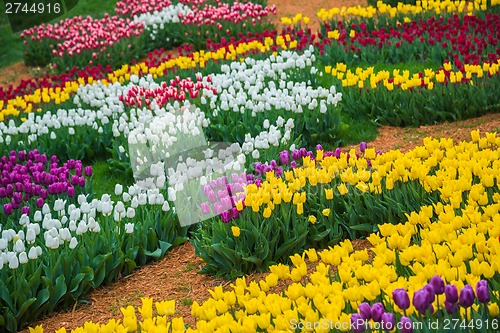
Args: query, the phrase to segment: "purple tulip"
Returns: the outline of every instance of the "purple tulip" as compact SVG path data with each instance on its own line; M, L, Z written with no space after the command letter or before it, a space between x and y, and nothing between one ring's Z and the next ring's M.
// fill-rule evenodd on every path
M6 191L4 187L0 187L0 198L5 198L7 195Z
M207 195L208 201L213 203L217 201L216 195L214 191L212 190L210 190Z
M483 280L478 281L476 285L476 289L480 286L484 286L488 287L488 283L487 280L481 279Z
M292 161L290 164L290 168L293 169L294 169L298 166L297 165L296 161Z
M40 197L36 200L36 204L38 208L42 208L44 204L44 199L41 197Z
M8 203L4 204L4 213L7 215L11 215L13 211L13 205L11 203Z
M231 218L231 213L228 211L224 211L222 214L221 219L222 217L222 222L225 223L226 223L230 222Z
M317 144L316 146L316 150L323 150L323 148L321 144Z
M358 311L362 319L363 318L365 320L369 320L371 317L371 309L370 305L366 302L364 302L360 304L358 308Z
M482 284L478 286L477 286L476 290L477 296L479 302L484 304L490 302L490 296L489 289L487 285Z
M446 312L449 314L452 314L457 312L458 310L458 304L456 303L452 303L447 301L449 300L445 300L444 303Z
M405 289L403 288L398 288L393 291L392 295L395 303L400 309L405 310L409 308L410 306L410 301L409 296Z
M67 194L68 192L68 197L73 198L75 195L75 188L73 187L68 187Z
M76 186L79 184L79 177L75 175L74 174L71 178L71 185Z
M292 151L292 158L295 160L299 160L302 156L300 151L296 149Z
M30 207L28 206L23 206L21 210L21 213L24 214L29 215L30 213Z
M18 157L20 161L25 161L26 157L26 153L25 151L21 151L18 153Z
M423 289L427 290L428 294L428 298L427 301L430 305L431 304L434 302L435 298L435 291L434 287L430 284L426 284L423 288Z
M277 168L277 164L275 160L271 160L269 163L270 167L274 170Z
M277 178L281 178L283 174L283 169L278 167L275 171L275 175Z
M256 178L255 181L255 185L258 187L262 186L261 185L262 179L260 178Z
M475 296L473 288L468 284L464 286L460 292L459 297L459 304L464 307L466 308L471 306L474 302Z
M283 165L287 165L290 161L290 155L288 151L289 150L282 150L284 151L280 152L280 163Z
M398 328L400 329L401 333L413 333L413 323L411 319L405 316L402 316L399 323Z
M371 306L371 315L372 319L376 322L380 322L381 319L384 312L385 312L383 304L379 302L376 303Z
M455 285L451 284L449 284L445 286L445 296L447 301L451 303L456 303L458 300L458 291Z
M425 314L428 309L430 304L429 299L430 299L428 290L427 290L423 288L416 291L415 292L413 298L413 304L414 306L420 313Z
M86 181L84 177L79 177L79 186L81 187L85 187Z
M361 142L360 145L360 150L363 154L364 152L365 151L367 147L367 143L365 142Z
M434 289L435 294L439 295L444 293L445 289L445 284L443 280L440 276L436 275L431 278L430 283Z
M395 324L395 316L393 313L389 312L385 312L382 316L381 321L383 330L391 331L394 328Z
M224 209L222 205L217 203L216 204L215 202L214 207L215 214L220 215L224 212Z
M201 205L201 209L203 214L206 215L210 214L211 208L210 210L210 206L206 203L202 203Z
M85 176L87 177L91 177L93 172L92 166L88 166L84 168Z
M358 314L357 313L353 313L351 316L351 327L353 332L355 333L359 333L364 332L366 328L365 323L365 322L362 317Z
M237 207L233 207L231 210L231 218L234 219L238 218L240 213L236 208Z
M306 148L303 147L299 149L299 152L301 157L305 157L308 156L308 152L307 152Z

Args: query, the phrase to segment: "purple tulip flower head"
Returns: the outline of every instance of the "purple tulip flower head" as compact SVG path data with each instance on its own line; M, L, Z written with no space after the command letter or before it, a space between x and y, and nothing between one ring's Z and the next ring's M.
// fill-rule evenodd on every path
M464 307L466 308L471 306L474 302L475 296L473 288L468 284L464 286L460 292L459 297L459 304Z
M222 214L222 222L226 223L230 222L231 218L231 213L228 211L224 211Z
M490 294L488 284L486 280L480 280L476 285L476 291L477 297L479 302L484 303L484 304L490 302Z
M360 145L360 150L363 154L364 152L365 151L367 147L367 143L365 142L361 142Z
M366 328L365 321L358 313L353 313L351 316L351 327L353 332L355 333L359 333L364 332Z
M447 301L449 300L445 300L444 303L445 309L448 314L452 314L457 312L458 310L458 304L456 303L452 303Z
M409 308L410 306L410 301L409 296L405 289L403 288L398 288L393 291L392 295L395 303L400 309L404 310Z
M280 152L280 163L283 165L287 165L290 161L290 155L288 151L289 150L282 150L284 151Z
M445 284L443 280L439 275L436 275L431 278L430 283L433 287L436 295L440 295L444 293L445 289Z
M393 313L389 312L385 312L382 316L381 321L383 330L390 331L395 328L395 316Z
M383 314L385 312L383 304L379 302L376 303L371 306L371 315L372 319L376 322L380 322Z
M297 160L301 158L302 157L300 151L296 149L292 151L292 158L295 160Z
M430 304L429 299L430 299L428 290L424 288L423 288L416 291L415 292L413 298L413 303L414 307L422 314L425 314L428 309Z
M449 284L445 286L445 292L446 300L451 303L456 303L458 300L458 291L455 285L451 284Z
M399 323L398 328L400 329L401 333L413 333L413 323L411 319L405 316L402 316Z
M13 211L13 207L11 203L6 203L8 204L4 204L4 213L7 215L11 215Z
M358 311L362 319L363 318L365 320L369 320L371 317L371 309L370 305L366 302L364 302L360 304L358 308Z
M428 294L428 298L427 300L429 304L433 303L435 299L435 291L434 287L430 284L426 284L423 288L423 289L427 290Z
M323 150L323 148L321 144L317 144L316 146L316 150Z

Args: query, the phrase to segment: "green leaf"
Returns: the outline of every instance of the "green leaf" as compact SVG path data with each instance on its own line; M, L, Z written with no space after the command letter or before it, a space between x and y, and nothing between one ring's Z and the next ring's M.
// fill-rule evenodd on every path
M54 308L57 304L67 292L67 288L64 275L60 275L56 280L56 282L54 288L54 293L50 299L51 307Z
M71 293L75 292L78 288L80 284L83 280L86 274L81 272L79 273L71 279L71 280L68 292Z
M159 240L159 242L161 250L161 256L163 256L172 246L173 245L165 241Z
M359 231L371 232L375 232L376 227L377 226L372 224L366 223L363 224L353 225L350 226L351 229Z
M34 297L27 300L23 303L19 309L18 314L17 312L16 318L19 320L23 315L29 308L37 299L38 298Z
M34 310L33 318L37 318L39 314L45 311L47 302L50 298L50 292L48 288L44 288L39 291L37 295L36 300L33 304L32 307Z
M157 248L156 250L152 252L150 251L144 251L145 255L149 257L153 257L153 258L157 259L161 258L162 254L162 250L161 248Z
M260 266L262 264L263 260L254 256L251 256L247 257L242 257L243 260L246 261L250 262L258 266Z
M9 288L6 285L3 280L0 279L0 297L10 309L11 311L15 311L13 300L12 300Z
M284 256L288 257L288 256L292 254L293 249L301 242L305 239L308 233L308 231L307 231L297 236L299 237L291 238L289 239L280 246L279 247L276 252L274 260L278 260Z

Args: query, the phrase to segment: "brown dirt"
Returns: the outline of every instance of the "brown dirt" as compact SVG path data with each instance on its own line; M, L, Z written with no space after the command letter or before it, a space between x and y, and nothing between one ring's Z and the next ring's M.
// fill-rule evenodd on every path
M194 249L189 242L170 251L165 258L137 270L132 274L111 285L97 289L88 296L86 304L77 304L71 309L56 313L32 325L43 325L45 332L52 332L64 326L69 330L82 325L87 321L104 323L113 318L121 318L120 307L131 305L137 307L141 305L141 297L152 297L154 301L175 299L177 315L182 316L191 327L195 322L190 313L190 304L194 301L201 303L211 295L207 291L218 285L229 286L229 282L196 273L203 265L202 259L195 256ZM457 141L469 139L471 130L478 128L483 132L500 130L500 113L469 120L415 128L399 128L384 126L379 129L380 135L368 145L383 151L394 149L407 151L420 144L425 136L450 137ZM293 16L299 12L311 19L309 26L314 32L319 26L316 15L318 9L366 4L364 0L307 0L307 7L303 7L303 2L286 0L270 0L268 5L277 4L277 22L283 16ZM0 77L0 86L6 87L10 84L16 85L23 79L31 77L33 72L22 63L17 63L2 70ZM365 241L353 241L354 247L358 249L366 248L370 245ZM266 275L261 273L248 276L246 280L262 278ZM358 148L356 146L346 148Z
M422 126L415 128L403 128L387 126L383 126L379 128L379 136L367 145L383 152L393 149L398 149L403 152L407 152L417 146L423 144L423 139L429 136L437 138L441 137L452 138L455 143L465 140L471 140L470 133L472 130L479 129L482 134L486 132L500 132L500 114L489 114L481 117L450 123L446 123L434 125ZM344 147L344 149L357 148L357 145Z

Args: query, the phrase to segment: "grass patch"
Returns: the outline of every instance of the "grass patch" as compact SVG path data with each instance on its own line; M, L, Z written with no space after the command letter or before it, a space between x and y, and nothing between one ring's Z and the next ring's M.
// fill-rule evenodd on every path
M363 141L368 142L374 140L379 134L378 127L376 123L368 119L353 118L346 116L343 117L343 122L350 126L347 131L342 137L342 145L353 145L358 144Z
M0 69L19 61L23 58L24 50L24 45L19 33L13 33L11 29L7 15L5 13L5 2L1 2L0 7L0 45L2 45L2 51L0 54ZM80 15L85 16L89 15L95 18L102 18L106 12L113 16L116 0L103 0L99 1L93 0L79 0L78 4L75 7L65 14L51 21L50 23L55 23L66 18Z
M184 298L181 300L181 304L184 306L191 306L193 304L193 300L190 298Z
M92 183L93 186L94 198L101 198L102 194L106 194L114 195L115 186L118 180L114 177L110 177L110 170L109 165L106 161L102 160L96 160L88 165L92 165L93 170Z

